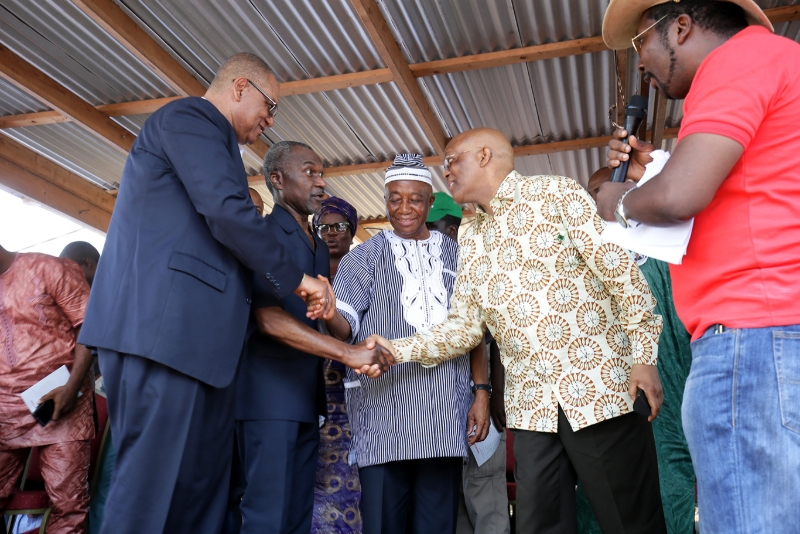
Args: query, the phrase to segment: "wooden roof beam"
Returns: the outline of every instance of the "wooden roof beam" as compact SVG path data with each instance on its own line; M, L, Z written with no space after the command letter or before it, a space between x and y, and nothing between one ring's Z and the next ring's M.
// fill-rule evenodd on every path
M79 222L93 227L104 232L107 231L114 205L116 199L104 190L11 139L0 135L0 185L19 193L58 211Z
M392 73L394 81L398 86L413 114L417 119L436 153L443 157L447 138L416 80L375 1L376 0L350 0L355 10L375 45L384 62Z
M110 118L110 117L87 102L4 46L0 44L0 76L18 88L74 121L101 139L129 153L135 136Z

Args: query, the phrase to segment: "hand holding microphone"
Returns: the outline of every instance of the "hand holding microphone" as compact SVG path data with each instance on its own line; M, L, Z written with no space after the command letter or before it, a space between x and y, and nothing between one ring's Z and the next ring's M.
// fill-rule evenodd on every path
M609 143L608 160L607 165L612 171L612 182L622 182L628 179L638 181L644 173L646 164L653 160L649 154L654 150L654 146L635 137L632 133L637 131L642 122L646 119L648 102L647 98L641 95L634 95L625 109L625 129L619 129L614 132L614 138Z

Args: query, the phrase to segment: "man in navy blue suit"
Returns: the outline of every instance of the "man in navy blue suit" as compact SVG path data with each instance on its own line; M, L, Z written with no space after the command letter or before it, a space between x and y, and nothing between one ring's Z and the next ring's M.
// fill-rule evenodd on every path
M283 321L290 315L314 329L317 322L306 317L306 307L301 299L293 295L280 298L256 279L253 294L253 318L262 334L256 332L249 338L236 380L236 432L240 457L246 476L246 488L241 502L242 534L269 532L306 534L310 531L319 436L318 416L326 413L322 358L331 348L364 350L335 341L310 329L295 333ZM309 217L320 208L325 192L322 160L309 146L296 142L280 142L271 148L264 158L263 172L275 202L272 213L266 217L275 225L277 240L289 251L293 260L306 275L328 277L330 262L328 247L310 228ZM301 342L303 337L320 343L316 351L311 346L303 352L280 342Z
M279 85L265 62L252 54L237 54L222 65L204 98L185 98L164 106L146 121L127 160L103 255L96 276L79 342L97 349L107 391L113 439L118 456L101 532L105 534L217 533L222 526L230 467L234 401L232 383L243 347L250 306L253 274L270 290L283 298L293 293L305 297L311 318L326 312L336 300L325 282L303 274L274 235L276 229L258 215L249 196L239 145L254 142L272 122L277 109ZM378 350L351 355L346 364L370 370L371 376L392 361Z

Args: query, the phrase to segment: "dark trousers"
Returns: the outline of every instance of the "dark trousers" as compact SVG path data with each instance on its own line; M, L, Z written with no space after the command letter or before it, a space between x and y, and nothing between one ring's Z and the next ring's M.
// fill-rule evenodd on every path
M362 510L363 534L455 534L462 472L464 459L460 457L445 457L391 462L359 469L362 494Z
M655 534L667 534L660 495L656 450L651 427L644 417L631 413L592 425L574 433L563 411L559 408L558 433L549 433L514 430L515 477L517 485L517 515L516 526L518 534L573 534L577 532L575 483L580 479L604 534L630 533Z
M306 534L310 533L314 498L314 489L319 442L319 424L280 420L240 420L235 422L240 457L245 474L246 484L240 506L242 521L241 534Z
M107 394L112 438L117 457L101 530L101 534L160 534L218 534L221 529L226 506L231 460L233 433L233 387L214 388L156 362L137 356L100 349L98 354Z

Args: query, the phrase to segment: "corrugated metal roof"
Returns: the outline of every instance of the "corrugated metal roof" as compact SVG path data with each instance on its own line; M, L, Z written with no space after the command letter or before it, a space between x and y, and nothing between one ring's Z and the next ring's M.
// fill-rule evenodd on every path
M0 10L0 40L13 51L63 85L94 105L170 96L175 94L172 89L69 0L3 0Z
M122 151L100 140L82 128L70 122L1 130L3 133L88 180L105 189L117 189L126 158Z
M0 77L0 115L10 115L44 111L48 109L46 105L17 88Z

